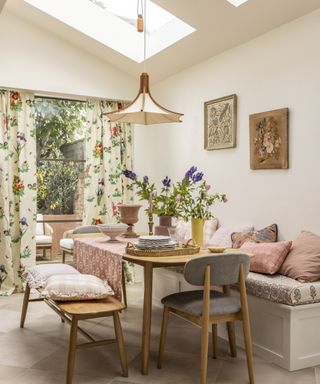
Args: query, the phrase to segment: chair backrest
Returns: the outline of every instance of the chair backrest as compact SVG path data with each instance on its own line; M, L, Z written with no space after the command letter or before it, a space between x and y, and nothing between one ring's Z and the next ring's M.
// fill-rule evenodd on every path
M45 225L43 221L43 219L44 221L43 214L39 214L38 212L36 219L37 221L41 221L43 222L37 222L36 225L36 235L44 235L45 233L44 225L45 227Z
M87 226L82 226L78 227L73 230L73 234L83 234L96 233L100 233L100 231L97 226L93 225L89 225Z
M237 253L225 253L227 254L208 255L191 260L186 263L184 270L184 276L187 282L194 285L204 285L205 268L210 265L211 272L210 279L212 285L230 285L239 282L239 277L240 265L243 264L245 278L249 272L249 257L247 254Z

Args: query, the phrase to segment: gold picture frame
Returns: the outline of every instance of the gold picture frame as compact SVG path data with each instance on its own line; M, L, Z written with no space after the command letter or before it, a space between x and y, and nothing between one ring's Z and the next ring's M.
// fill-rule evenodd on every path
M206 150L210 150L232 148L236 146L237 109L237 97L235 93L224 97L208 101L204 103L204 147Z
M255 170L260 169L286 169L289 167L288 154L288 132L289 110L288 108L284 108L275 110L249 115L250 133L250 168Z

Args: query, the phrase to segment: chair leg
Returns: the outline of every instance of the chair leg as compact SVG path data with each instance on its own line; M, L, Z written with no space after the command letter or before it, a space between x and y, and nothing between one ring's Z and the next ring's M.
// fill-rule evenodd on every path
M253 362L252 343L251 339L251 335L249 319L247 316L243 316L243 330L244 336L245 348L247 360L248 373L249 377L249 382L250 384L254 384Z
M124 263L122 266L122 287L123 301L126 308L127 308L127 300L126 283L125 272L124 267Z
M70 334L69 343L68 359L67 370L67 376L66 383L68 384L72 384L73 372L74 371L75 359L77 339L77 330L78 320L74 315L72 318Z
M167 334L168 319L169 313L169 308L166 306L164 306L163 312L162 327L161 325L160 343L159 348L158 359L157 368L160 369L162 368L162 364L165 346Z
M207 370L208 350L208 345L209 327L209 323L206 321L204 321L201 328L201 355L200 376L200 384L206 384L207 376Z
M65 263L65 259L66 255L65 251L62 251L62 263Z
M218 339L217 324L212 324L212 346L213 350L212 354L212 358L215 359L217 358L217 353L218 347L217 349Z
M46 250L47 249L43 248L43 257L45 260L46 256Z
M235 332L235 323L232 321L228 322L227 322L228 340L229 338L230 353L232 357L237 357L236 339Z
M24 328L24 325L26 317L29 302L30 292L30 288L28 284L26 284L24 296L23 300L23 304L22 309L20 323L20 328Z
M113 316L115 332L118 345L119 355L122 372L123 377L128 377L128 370L126 357L125 350L124 340L119 317L119 313L118 312L114 312Z

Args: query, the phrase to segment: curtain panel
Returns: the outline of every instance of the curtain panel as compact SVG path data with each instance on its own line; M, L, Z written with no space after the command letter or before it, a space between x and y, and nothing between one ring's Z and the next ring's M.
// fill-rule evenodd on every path
M22 275L25 269L35 264L36 254L35 230L36 226L36 143L35 116L33 95L16 91L0 89L0 221L0 295L8 295L16 291L23 291L23 279Z
M84 207L83 224L86 225L115 222L118 221L118 215L117 204L122 203L133 203L133 193L127 178L123 176L122 172L124 168L132 169L133 132L131 124L125 123L111 123L103 113L109 112L117 109L117 103L104 100L92 100L87 102L86 108L87 112L87 130L85 142L85 154L86 159L84 181Z

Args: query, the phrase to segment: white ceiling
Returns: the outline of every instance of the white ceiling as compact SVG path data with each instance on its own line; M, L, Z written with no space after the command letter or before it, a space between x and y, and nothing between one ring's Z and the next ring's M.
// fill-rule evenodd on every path
M250 0L239 7L234 7L225 0L153 0L154 2L194 27L197 31L170 47L147 60L147 69L153 82L158 81L195 64L254 38L281 25L289 22L320 7L320 0ZM37 25L84 49L129 74L136 76L143 70L142 64L138 64L113 50L103 45L29 5L22 0L9 0L4 7Z

